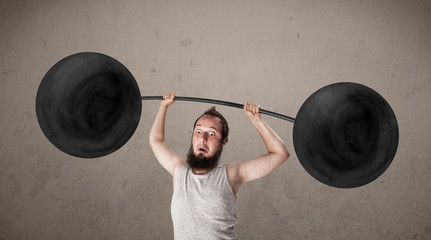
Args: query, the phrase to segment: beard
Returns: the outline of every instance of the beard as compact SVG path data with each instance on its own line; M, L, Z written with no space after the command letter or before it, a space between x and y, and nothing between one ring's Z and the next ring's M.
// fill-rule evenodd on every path
M210 157L205 157L201 154L196 155L193 150L193 146L191 146L187 155L187 162L189 166L193 169L198 170L211 170L217 166L218 165L222 150L222 148L219 149L214 156Z

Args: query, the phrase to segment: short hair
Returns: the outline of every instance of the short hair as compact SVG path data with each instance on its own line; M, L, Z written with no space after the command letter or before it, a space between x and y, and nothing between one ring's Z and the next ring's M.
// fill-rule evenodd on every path
M229 130L228 124L226 120L221 113L219 113L216 109L214 105L213 107L212 107L204 112L201 116L196 119L193 129L195 128L198 120L205 115L209 115L212 116L217 117L221 120L222 128L222 141L226 139L226 144L228 140Z

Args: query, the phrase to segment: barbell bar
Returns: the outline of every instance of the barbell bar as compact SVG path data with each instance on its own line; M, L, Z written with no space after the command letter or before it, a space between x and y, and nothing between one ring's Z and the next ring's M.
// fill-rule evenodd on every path
M176 96L175 99L177 101L182 101L197 102L213 104L221 105L236 108L243 109L244 105L242 104L225 101L212 99L204 98L190 97ZM260 113L265 115L270 116L288 121L294 123L295 119L289 116L263 109L258 110ZM141 96L141 100L163 100L163 96Z
M263 109L259 112L294 123L293 134L293 142L296 154L304 169L317 180L332 187L351 188L362 186L373 181L386 171L395 156L398 144L398 126L395 115L387 101L375 91L361 84L348 82L339 82L323 87L312 94L302 105L295 118ZM40 83L36 98L36 113L39 124L44 134L52 144L62 151L75 157L86 158L102 157L114 152L123 146L135 132L141 116L143 100L161 100L163 96L142 96L135 79L126 67L113 58L104 54L92 52L82 52L65 57L50 68ZM203 98L177 96L175 100L210 103L242 109L244 105L225 101Z

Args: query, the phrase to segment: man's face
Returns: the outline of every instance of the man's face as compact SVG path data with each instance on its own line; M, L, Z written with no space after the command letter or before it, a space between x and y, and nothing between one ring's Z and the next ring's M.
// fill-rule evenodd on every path
M209 115L203 115L197 122L194 131L192 139L192 145L187 156L187 161L190 166L195 169L206 170L210 170L217 166L223 147L226 141L222 141L222 125L219 118Z
M192 145L194 154L198 157L202 157L206 158L214 156L216 153L222 149L225 143L221 141L222 139L222 125L219 118L209 115L203 115L197 122L194 131L192 139Z

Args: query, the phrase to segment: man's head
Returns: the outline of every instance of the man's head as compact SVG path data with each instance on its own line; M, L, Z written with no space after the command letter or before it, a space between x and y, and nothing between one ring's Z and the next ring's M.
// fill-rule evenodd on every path
M209 170L215 167L218 163L223 147L228 141L229 128L226 119L213 107L205 112L194 122L194 129L192 137L192 145L187 156L187 161L190 166L195 169L205 170Z

